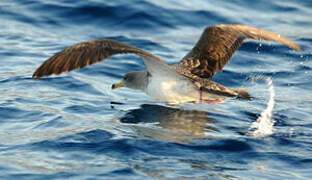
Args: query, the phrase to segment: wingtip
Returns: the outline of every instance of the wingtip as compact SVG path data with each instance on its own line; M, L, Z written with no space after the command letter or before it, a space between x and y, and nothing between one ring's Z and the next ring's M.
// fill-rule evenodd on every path
M302 51L302 49L299 45L295 44L294 45L292 48L297 51Z
M32 76L32 79L39 80L40 78L40 76L36 73L38 72L34 72Z
M247 89L232 89L239 94L238 95L237 97L240 98L245 99L251 101L252 99L252 98Z
M287 41L283 43L288 46L288 47L297 51L302 51L302 48L298 45L290 40L289 40L285 38L286 40Z
M39 80L39 77L34 75L33 74L32 79Z

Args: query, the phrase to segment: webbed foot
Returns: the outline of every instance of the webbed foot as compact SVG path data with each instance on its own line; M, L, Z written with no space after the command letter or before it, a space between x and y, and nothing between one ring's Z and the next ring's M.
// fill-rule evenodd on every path
M224 102L222 99L218 99L214 100L204 100L200 101L203 103L212 104L218 104Z

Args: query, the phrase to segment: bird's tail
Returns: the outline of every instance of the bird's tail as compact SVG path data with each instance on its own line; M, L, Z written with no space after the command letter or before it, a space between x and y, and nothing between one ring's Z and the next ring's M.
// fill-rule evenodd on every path
M247 89L231 89L235 92L238 93L238 96L236 97L248 100L251 100L251 95L249 94Z

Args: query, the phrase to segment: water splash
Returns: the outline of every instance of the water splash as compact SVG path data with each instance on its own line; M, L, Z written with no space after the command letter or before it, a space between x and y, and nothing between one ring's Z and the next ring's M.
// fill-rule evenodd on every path
M274 106L275 102L274 99L275 93L273 84L271 78L266 78L266 81L269 89L270 97L266 108L261 114L256 121L252 123L251 127L249 128L250 132L249 134L252 136L257 137L264 137L273 134L274 127L273 129L274 121L274 119L272 119L272 113Z

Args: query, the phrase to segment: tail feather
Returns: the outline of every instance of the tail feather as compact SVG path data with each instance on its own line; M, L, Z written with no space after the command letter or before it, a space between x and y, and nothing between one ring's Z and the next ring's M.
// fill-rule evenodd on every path
M231 89L235 92L238 93L238 96L236 97L248 100L251 100L251 95L249 94L247 89Z

